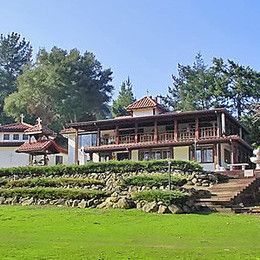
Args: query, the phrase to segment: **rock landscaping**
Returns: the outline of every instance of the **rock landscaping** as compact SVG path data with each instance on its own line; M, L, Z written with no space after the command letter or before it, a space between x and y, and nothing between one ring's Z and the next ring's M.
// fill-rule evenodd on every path
M65 166L43 167L21 167L9 169L0 169L0 204L43 205L51 205L68 207L89 208L112 208L127 209L136 208L148 212L156 212L161 214L170 213L176 214L196 212L195 199L207 195L205 191L201 191L192 188L193 185L206 187L218 182L217 178L212 174L202 172L200 166L192 162L188 162L172 161L172 173L170 179L167 172L168 168L168 161L161 161L139 162L124 161L120 162L93 163L83 166Z

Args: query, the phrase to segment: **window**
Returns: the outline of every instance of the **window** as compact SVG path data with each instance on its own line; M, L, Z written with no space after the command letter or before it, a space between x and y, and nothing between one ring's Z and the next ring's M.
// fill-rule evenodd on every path
M3 136L3 140L10 140L10 135L8 134L4 134Z
M197 149L195 155L196 161L202 163L212 163L213 161L213 149L211 148L200 148L202 149Z
M59 164L63 164L63 156L61 156L57 155L56 158L55 162L57 166L58 163Z
M153 160L153 159L157 160L164 159L168 159L172 158L172 154L171 150L147 150L143 151L140 151L139 154L139 160Z
M27 134L23 134L23 140L28 140L28 138L29 138Z
M19 134L13 134L13 140L19 140Z
M231 162L231 152L229 150L225 149L224 150L224 159L225 163L230 164Z
M80 147L84 146L82 147L96 146L97 144L97 134L82 134L80 135L79 136L79 145Z

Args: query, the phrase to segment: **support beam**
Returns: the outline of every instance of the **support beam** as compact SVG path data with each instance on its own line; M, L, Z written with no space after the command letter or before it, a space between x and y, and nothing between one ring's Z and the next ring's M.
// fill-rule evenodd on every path
M222 128L221 126L222 130L222 134L223 136L226 132L226 124L225 113L222 113L221 116L221 124Z
M78 154L79 146L79 142L78 137L79 139L78 133L78 129L75 129L75 143L74 158L74 163L76 164L80 163L78 161Z
M135 143L138 143L138 124L139 123L135 122Z
M178 122L176 118L174 120L174 141L177 142L178 140Z
M198 140L199 140L199 119L197 116L195 119L195 139Z
M116 137L116 144L119 144L119 129L117 124L115 131Z
M101 135L100 128L98 128L97 133L97 146L100 146L101 144L101 140L100 142Z
M158 142L158 124L157 120L155 120L154 125L154 141L157 142Z

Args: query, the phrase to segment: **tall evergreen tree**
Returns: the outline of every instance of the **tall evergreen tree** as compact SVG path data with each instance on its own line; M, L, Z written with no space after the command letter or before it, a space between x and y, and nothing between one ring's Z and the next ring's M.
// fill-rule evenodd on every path
M0 123L6 123L10 120L3 111L4 101L7 96L15 91L17 87L16 84L16 79L21 73L24 66L25 65L30 63L32 54L32 48L29 42L24 39L26 38L21 38L21 35L13 32L14 33L9 34L5 37L2 33L0 36Z
M43 49L39 51L35 63L31 66L26 68L23 73L17 78L18 89L5 100L5 109L6 113L16 119L22 113L26 113L36 117L41 117L45 123L51 125L54 129L58 130L66 125L66 123L76 121L86 121L90 118L96 118L103 117L109 112L108 103L111 99L113 87L110 83L112 79L112 71L109 69L103 69L100 63L92 53L86 51L82 56L77 49L68 51L55 47L49 52Z
M113 101L112 110L112 114L114 117L127 115L127 112L126 107L134 102L135 100L133 92L133 86L128 76L128 79L122 83L117 99Z

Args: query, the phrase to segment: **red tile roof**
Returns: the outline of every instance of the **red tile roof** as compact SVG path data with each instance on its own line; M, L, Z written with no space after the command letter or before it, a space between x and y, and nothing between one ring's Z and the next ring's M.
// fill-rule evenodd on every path
M32 142L27 142L21 145L16 151L16 152L21 153L44 154L47 153L51 154L54 153L67 153L67 150L61 147L53 140L40 140L42 141Z
M138 109L145 108L153 108L157 106L158 104L154 99L148 96L145 96L145 97L141 99L136 101L128 106L127 109L128 110Z
M0 125L0 132L23 132L29 128L33 126L32 125L24 123L11 123L13 124Z
M30 134L39 134L52 135L55 133L52 130L45 126L42 126L42 124L37 124L25 130L25 133Z

